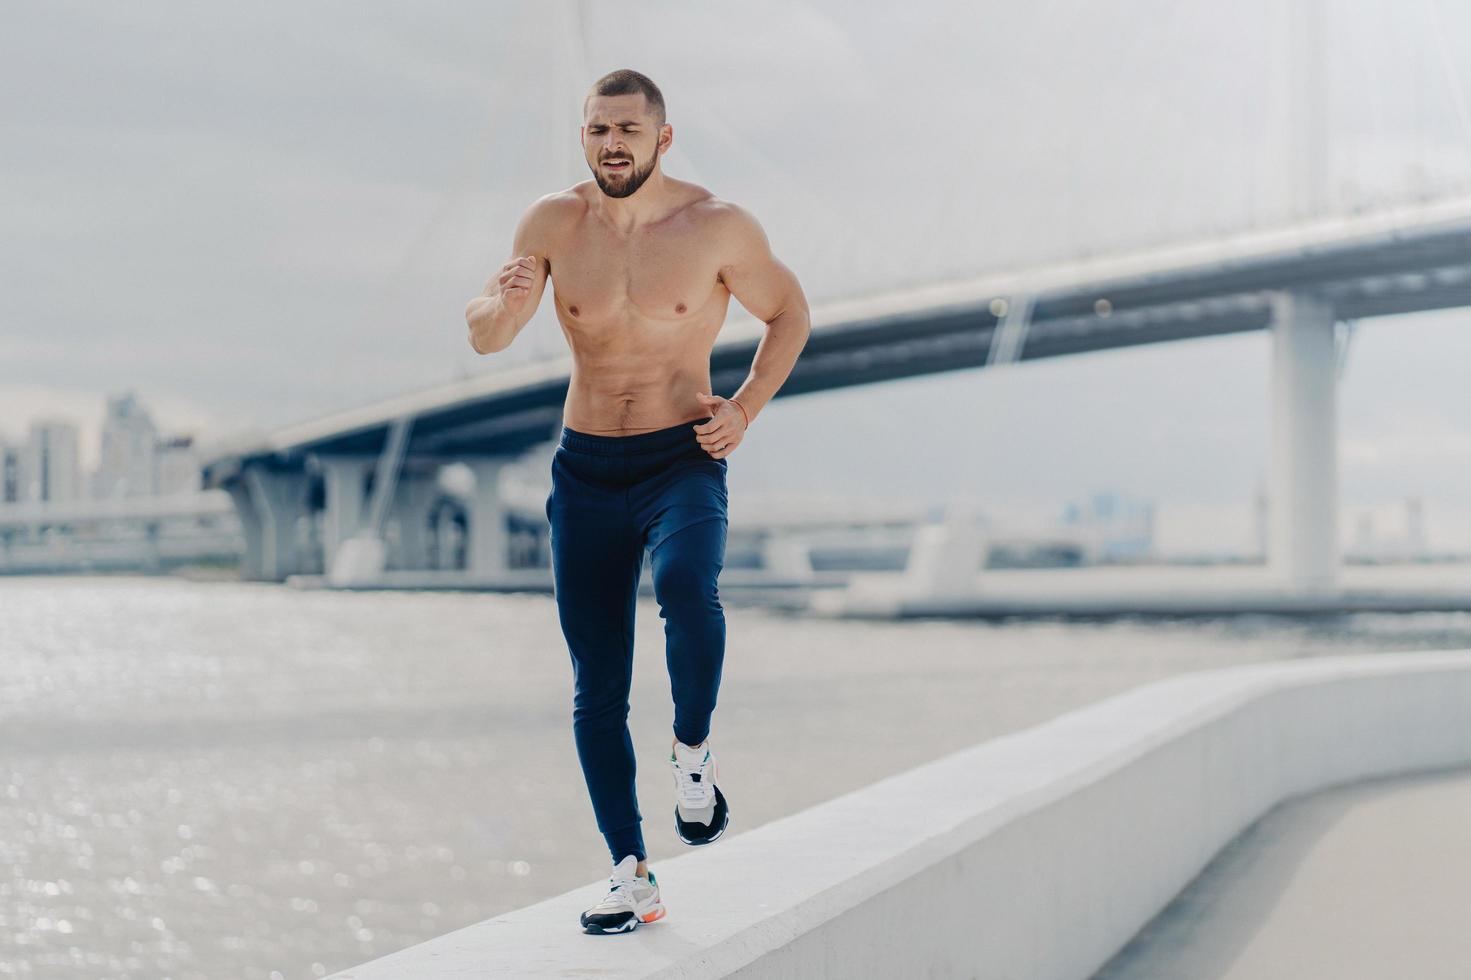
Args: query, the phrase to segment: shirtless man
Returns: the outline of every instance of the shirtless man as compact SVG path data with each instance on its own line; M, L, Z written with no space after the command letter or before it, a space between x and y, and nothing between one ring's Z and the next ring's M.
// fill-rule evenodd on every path
M675 708L670 764L676 789L675 831L686 844L710 844L726 830L728 811L707 741L725 648L725 621L716 586L724 558L727 522L727 459L788 376L811 331L807 301L794 274L773 255L762 227L748 212L694 184L664 175L659 162L674 138L659 88L638 71L618 70L595 82L585 100L581 144L593 178L536 200L517 225L511 258L466 309L470 345L482 355L504 350L531 318L551 277L557 316L574 358L547 505L556 601L574 672L573 736L598 825L615 863L609 894L580 918L587 933L627 932L665 915L654 874L648 871L635 792L635 756L626 720L633 662L634 614L644 550L649 549L654 590L665 624L667 662ZM729 399L712 392L708 361L732 296L768 325L747 378Z

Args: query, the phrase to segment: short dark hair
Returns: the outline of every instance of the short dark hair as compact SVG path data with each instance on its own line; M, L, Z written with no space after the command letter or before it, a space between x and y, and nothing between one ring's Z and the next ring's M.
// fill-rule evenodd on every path
M664 100L661 92L657 85L645 75L631 69L619 69L605 75L594 82L587 96L584 100L583 110L585 118L588 101L594 96L606 96L643 94L656 121L655 126L663 126L666 122L666 113Z

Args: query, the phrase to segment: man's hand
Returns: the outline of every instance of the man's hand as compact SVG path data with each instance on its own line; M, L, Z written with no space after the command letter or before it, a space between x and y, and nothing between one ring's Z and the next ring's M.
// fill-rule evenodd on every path
M519 314L524 307L529 297L531 288L535 281L536 267L536 257L529 255L517 257L503 266L497 277L501 302L504 308L512 314Z
M720 396L696 392L696 397L705 405L712 415L711 422L693 425L700 443L713 458L719 459L728 456L742 440L746 429L745 415L739 406Z

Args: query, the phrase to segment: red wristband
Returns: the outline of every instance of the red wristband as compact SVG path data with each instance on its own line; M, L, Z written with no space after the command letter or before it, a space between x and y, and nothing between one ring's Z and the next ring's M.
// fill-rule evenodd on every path
M750 422L748 414L742 405L735 398L729 398L727 400L737 405L741 412L745 421L746 427L749 427Z

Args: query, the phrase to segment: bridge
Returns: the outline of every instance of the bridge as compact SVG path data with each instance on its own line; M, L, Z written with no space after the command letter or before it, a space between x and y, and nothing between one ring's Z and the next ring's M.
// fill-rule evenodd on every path
M1299 591L1330 590L1338 579L1336 374L1357 320L1471 305L1471 198L1456 198L1300 222L1275 229L936 284L814 307L810 340L778 398L896 379L1133 346L1263 330L1272 334L1272 457L1269 563L1284 589ZM570 357L491 373L207 448L204 487L229 492L246 533L245 575L277 582L314 563L340 584L371 577L388 568L420 568L440 470L447 463L465 463L475 474L475 492L468 516L466 575L489 579L508 570L508 505L500 486L503 467L558 434L571 368ZM748 316L728 322L710 358L713 391L730 394L745 378L765 325ZM301 555L294 529L318 502L322 510L321 556ZM389 521L398 531L385 547L382 530Z

